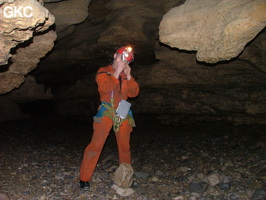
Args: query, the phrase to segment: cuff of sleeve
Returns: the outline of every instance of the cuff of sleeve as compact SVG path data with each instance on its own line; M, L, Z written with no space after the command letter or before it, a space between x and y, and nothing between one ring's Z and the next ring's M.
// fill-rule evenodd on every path
M132 76L131 79L126 82L129 84L133 84L131 83L135 82L135 80Z
M115 78L115 77L111 75L112 76L110 76L113 82L117 85L119 84L119 80Z

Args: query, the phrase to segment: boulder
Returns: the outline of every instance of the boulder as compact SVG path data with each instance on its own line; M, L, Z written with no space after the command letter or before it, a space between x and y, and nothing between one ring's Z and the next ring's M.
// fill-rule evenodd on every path
M133 177L134 171L130 164L122 163L120 165L115 172L114 183L118 186L124 188L128 188L132 185L133 181Z

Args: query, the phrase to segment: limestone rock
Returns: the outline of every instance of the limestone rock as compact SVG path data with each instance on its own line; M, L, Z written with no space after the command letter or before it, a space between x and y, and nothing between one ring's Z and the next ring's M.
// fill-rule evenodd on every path
M206 177L206 181L212 186L219 185L217 184L221 183L222 179L220 175L217 173L212 173Z
M58 2L62 1L64 0L44 0L45 3Z
M185 200L185 197L182 195L178 195L180 196L177 196L171 199L174 200Z
M0 74L0 95L9 92L13 89L19 87L24 80L24 76L37 66L40 58L44 57L46 53L52 49L56 36L53 31L47 32L42 32L49 28L54 22L54 16L50 14L48 10L41 5L38 1L32 0L18 0L14 1L1 1L0 16L1 23L0 26L0 63L1 67ZM30 14L25 12L22 10L19 14L11 10L5 9L9 7L14 8L22 8L29 7ZM20 46L16 47L16 51L9 64L7 60L11 57L10 50L19 44ZM33 33L35 35L32 41L28 39L33 38ZM27 41L26 44L22 42Z
M140 79L141 83L150 85L155 84L172 84L199 85L226 85L230 83L230 85L241 85L256 84L260 83L262 85L266 84L265 78L266 74L260 71L249 63L242 60L236 60L230 64L227 63L219 64L219 66L213 67L207 67L204 65L197 63L195 59L193 54L189 54L185 52L179 51L173 51L165 47L155 48L156 54L156 58L161 61L153 65L152 69L147 70L146 74L144 72L146 78L142 77ZM240 71L247 74L245 77L240 72ZM266 63L261 62L261 66ZM255 45L254 48L258 48Z
M208 183L202 182L190 182L189 185L189 189L192 193L193 192L201 194L205 191L208 185L206 184Z
M34 32L39 32L45 30L54 23L54 17L39 3L35 0L16 0L11 4L9 3L13 1L8 1L0 2L1 7L0 10L0 21L1 19L0 28L0 65L7 64L8 57L11 57L10 53L10 49L23 42L31 38ZM8 6L13 8L18 8L20 7L25 8L26 6L31 7L31 13L26 15L32 17L25 17L23 11L20 12L21 15L17 14L13 11L9 9L4 10Z
M120 9L125 8L125 9L136 5L137 4L141 3L140 0L130 1L132 0L126 0L122 1L118 0L111 0L104 6L109 10L116 10Z
M265 0L256 0L252 1L248 0L244 0L240 1L236 0L204 0L200 1L196 0L188 0L182 5L172 9L162 18L159 29L160 41L172 47L175 47L184 50L197 51L197 60L209 63L214 63L225 60L229 60L238 56L243 50L246 44L252 40L266 25L266 4Z
M10 200L9 196L7 194L0 191L0 200Z
M0 0L0 5L4 3L11 3L15 1L16 0Z
M266 37L266 31L262 31L255 39L256 40L252 41L252 44L247 46L244 51L243 51L239 57L239 58L247 61L248 62L252 63L253 67L254 66L263 72L266 72L266 41L265 43Z
M3 94L8 92L17 87L22 83L24 82L25 78L19 74L9 73L5 73L1 74L0 72L0 94Z
M19 48L11 59L12 63L8 67L8 69L4 72L0 73L0 94L3 94L8 92L15 88L17 88L22 84L24 80L24 76L25 76L32 70L36 67L40 60L40 58L44 57L46 53L50 51L53 47L55 39L56 39L56 35L54 31L50 31L46 33L38 35L33 38L32 43L31 43L23 48Z
M135 193L135 191L131 188L122 188L114 184L110 187L113 189L118 193L116 194L119 194L121 196L126 197L131 195Z
M74 24L77 24L84 21L87 18L88 14L88 7L91 0L78 0L80 1L74 0L69 0L67 1L58 2L56 1L48 1L51 2L57 2L55 3L50 3L45 5L46 8L55 16L56 20L56 29L57 33L58 33L64 30L70 26Z
M117 170L115 172L114 183L118 186L124 188L128 188L132 185L133 181L133 177L134 171L131 166L131 165L125 163L121 163Z

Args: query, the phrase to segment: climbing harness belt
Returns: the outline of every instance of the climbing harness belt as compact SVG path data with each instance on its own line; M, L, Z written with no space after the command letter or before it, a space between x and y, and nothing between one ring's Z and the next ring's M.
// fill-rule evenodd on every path
M116 114L116 110L114 107L114 100L113 89L111 93L110 103L105 102L105 101L101 103L101 106L96 116L94 116L94 119L100 118L106 116L110 118L113 122L113 128L114 132L118 132L122 123L123 122L128 119L129 120L129 124L133 127L135 126L135 124L133 116L131 111L130 109L126 117L123 119L119 116ZM111 73L103 72L99 72L102 73L106 73L107 75L111 75Z

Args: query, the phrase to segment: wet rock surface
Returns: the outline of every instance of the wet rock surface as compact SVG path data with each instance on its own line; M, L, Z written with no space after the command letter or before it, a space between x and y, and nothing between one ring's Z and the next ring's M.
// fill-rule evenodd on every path
M92 134L91 122L83 123L64 121L54 117L37 118L29 120L0 124L0 191L4 192L12 199L52 200L71 199L93 199L97 200L118 199L150 200L154 199L215 200L259 200L266 199L266 172L265 168L266 160L266 145L265 126L234 126L223 122L207 123L197 123L180 127L161 126L156 122L136 115L137 126L132 134L131 141L134 175L134 180L130 196L121 196L114 184L114 174L119 165L117 150L114 133L111 133L106 143L92 180L90 191L84 192L79 189L79 169L84 149L89 142Z

